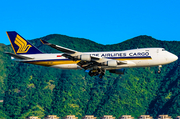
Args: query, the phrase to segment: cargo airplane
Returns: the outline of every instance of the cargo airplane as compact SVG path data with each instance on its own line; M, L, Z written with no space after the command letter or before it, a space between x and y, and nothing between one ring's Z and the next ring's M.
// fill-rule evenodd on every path
M177 56L167 51L163 48L144 48L136 49L121 51L117 51L95 52L81 52L53 44L43 40L41 40L42 43L62 52L64 53L55 53L51 54L45 53L42 52L26 40L16 32L14 31L9 31L7 32L6 32L11 43L11 45L14 51L14 53L6 52L6 54L10 55L12 60L19 62L28 63L38 65L62 69L83 69L89 71L89 75L92 76L99 76L101 79L107 70L111 73L120 74L124 74L124 68L145 67L158 66L159 68L158 74L162 71L160 69L163 65L171 63L177 60L178 58Z

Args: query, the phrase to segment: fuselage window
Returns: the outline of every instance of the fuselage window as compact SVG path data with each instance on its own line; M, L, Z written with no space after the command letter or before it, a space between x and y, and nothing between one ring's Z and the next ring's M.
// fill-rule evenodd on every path
M165 51L164 47L162 50L163 51Z

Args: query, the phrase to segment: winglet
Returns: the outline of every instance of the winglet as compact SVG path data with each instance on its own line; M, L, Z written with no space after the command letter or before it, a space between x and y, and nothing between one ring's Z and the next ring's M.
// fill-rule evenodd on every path
M43 40L40 39L40 41L44 44Z
M44 44L47 42L45 41L40 39L40 41Z
M48 41L42 40L40 39L41 42L46 45L50 45L52 43L46 42Z

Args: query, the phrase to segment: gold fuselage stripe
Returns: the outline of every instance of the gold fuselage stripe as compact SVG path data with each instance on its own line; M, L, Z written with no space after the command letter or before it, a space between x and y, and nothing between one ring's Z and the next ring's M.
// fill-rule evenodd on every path
M42 61L29 61L24 63L28 63L37 65L48 66L58 65L65 64L76 64L81 61L79 60L76 61L70 60L66 59L68 60L60 60L56 61L56 60ZM153 58L148 57L146 58L120 58L118 59L119 58L115 59L114 60L124 61L127 60L150 60Z

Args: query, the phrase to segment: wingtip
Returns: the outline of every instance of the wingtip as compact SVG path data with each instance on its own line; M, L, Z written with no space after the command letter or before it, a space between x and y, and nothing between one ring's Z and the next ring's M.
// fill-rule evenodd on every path
M52 43L47 42L47 41L40 39L41 42L46 45L50 45Z
M48 42L44 40L40 39L40 41L44 44L48 44Z
M40 41L44 44L43 40L40 39Z

